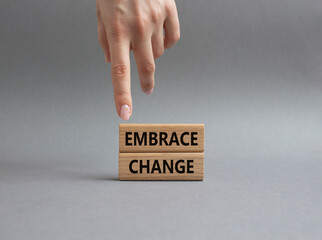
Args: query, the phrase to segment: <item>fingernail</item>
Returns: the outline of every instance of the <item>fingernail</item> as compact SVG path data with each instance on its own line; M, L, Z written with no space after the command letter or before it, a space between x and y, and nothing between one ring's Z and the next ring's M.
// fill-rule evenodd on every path
M153 90L153 88L146 90L143 92L146 93L148 95L152 94Z
M121 111L120 115L122 120L128 120L130 117L130 107L127 105L122 105L121 110Z

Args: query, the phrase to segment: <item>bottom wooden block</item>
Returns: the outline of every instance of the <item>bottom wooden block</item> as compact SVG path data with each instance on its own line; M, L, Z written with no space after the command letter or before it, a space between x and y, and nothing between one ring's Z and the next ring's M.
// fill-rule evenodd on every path
M204 153L119 153L119 180L203 180L204 176Z

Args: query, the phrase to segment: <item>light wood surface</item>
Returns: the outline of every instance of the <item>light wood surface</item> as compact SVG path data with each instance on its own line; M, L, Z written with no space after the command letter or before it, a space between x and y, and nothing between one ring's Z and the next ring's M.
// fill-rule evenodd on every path
M203 180L204 176L204 153L119 153L119 180Z
M119 152L127 153L144 152L204 152L204 125L202 124L119 124Z

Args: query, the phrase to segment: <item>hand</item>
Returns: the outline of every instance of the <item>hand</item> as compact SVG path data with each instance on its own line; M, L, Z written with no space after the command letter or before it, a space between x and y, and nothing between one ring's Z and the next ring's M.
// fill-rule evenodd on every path
M132 106L130 74L130 60L129 55L131 50L133 50L138 71L142 90L148 95L152 93L154 86L154 77L155 65L154 60L164 53L164 48L169 48L180 39L180 29L176 6L174 0L97 0L98 38L105 55L106 62L111 62L111 71L116 109L119 116L124 120L128 120L132 113Z

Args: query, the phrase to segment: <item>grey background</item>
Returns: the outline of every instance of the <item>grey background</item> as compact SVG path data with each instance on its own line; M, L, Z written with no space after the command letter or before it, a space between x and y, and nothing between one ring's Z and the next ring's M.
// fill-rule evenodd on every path
M120 182L116 180L118 175L118 125L121 121L115 113L110 72L97 42L95 2L82 0L54 1L17 1L1 0L0 8L0 239L256 239L322 239L322 56L322 4L320 0L205 0L199 1L177 0L182 36L180 42L157 61L156 87L152 96L146 96L141 92L136 70L132 67L132 86L134 110L130 123L206 123L205 178L204 182Z

